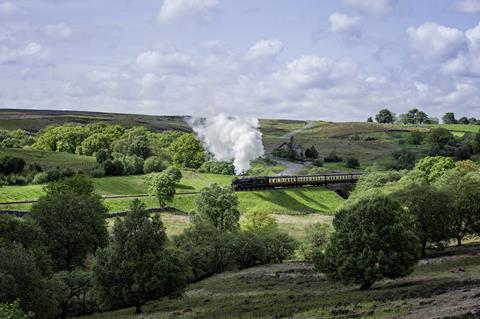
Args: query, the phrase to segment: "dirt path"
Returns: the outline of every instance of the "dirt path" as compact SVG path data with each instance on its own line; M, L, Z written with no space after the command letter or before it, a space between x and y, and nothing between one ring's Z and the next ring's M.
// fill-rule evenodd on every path
M315 125L315 121L307 121L305 126L301 128L294 130L280 137L282 139L290 138L292 136L296 135L296 134L305 130L311 128Z
M302 169L304 165L300 163L288 161L283 159L275 158L274 160L279 163L288 167L284 170L278 173L277 175L282 176L289 176L293 175L301 169Z

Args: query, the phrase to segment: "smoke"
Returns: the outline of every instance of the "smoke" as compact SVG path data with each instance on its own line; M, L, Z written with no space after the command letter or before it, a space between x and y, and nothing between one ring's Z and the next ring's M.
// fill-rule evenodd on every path
M262 134L259 130L259 121L255 118L247 118L231 116L222 113L217 116L205 119L190 119L189 123L196 134L205 144L209 152L213 153L216 160L225 161L232 161L237 175L247 171L250 167L250 161L264 155L264 148L262 142Z

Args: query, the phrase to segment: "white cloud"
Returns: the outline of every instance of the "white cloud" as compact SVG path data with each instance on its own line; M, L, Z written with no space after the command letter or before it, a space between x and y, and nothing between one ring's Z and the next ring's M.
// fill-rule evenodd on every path
M0 15L10 15L14 13L17 9L17 7L13 4L10 2L0 2Z
M31 65L41 64L45 63L48 59L50 54L48 50L41 45L35 42L32 42L22 49L18 49L16 50L5 47L0 48L0 64L17 64L15 63L24 64L33 64Z
M361 20L361 16L351 16L337 12L332 14L329 18L330 26L330 31L336 33L345 33L351 35L359 35L361 31L360 30L359 24Z
M428 59L433 58L449 58L455 55L466 46L466 38L463 32L457 29L439 25L433 22L427 22L417 27L409 27L407 30L411 47L421 56Z
M284 44L280 40L276 39L271 39L267 40L261 40L257 42L251 47L249 49L246 55L246 58L251 60L265 58L277 55L283 50Z
M71 28L72 27L70 27L64 23L61 23L57 24L50 24L45 27L45 31L48 36L54 38L63 39L67 39L71 37L73 32Z
M366 13L376 16L382 16L388 13L392 10L394 5L395 5L396 1L392 0L341 0L346 5L359 10Z
M456 6L457 10L461 12L473 14L480 13L480 0L461 0L457 1Z
M157 72L166 74L169 73L187 73L193 70L194 66L193 60L191 56L187 54L175 52L176 53L162 53L158 51L147 51L147 52L140 53L136 59L136 64L139 68L152 73Z
M170 23L180 19L184 17L191 16L198 13L203 14L207 13L211 9L219 4L220 0L164 0L161 8L157 15L157 21L160 23Z

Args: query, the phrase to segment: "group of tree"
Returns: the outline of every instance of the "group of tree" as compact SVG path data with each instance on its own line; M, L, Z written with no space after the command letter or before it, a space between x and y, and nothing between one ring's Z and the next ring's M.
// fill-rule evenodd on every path
M19 129L11 130L12 131L2 129L0 132L0 148L22 148L27 147L33 144L35 140L34 136L27 132L23 130Z
M480 125L480 121L473 117L472 118L468 118L464 116L457 120L455 117L455 114L451 112L447 112L442 118L443 123L446 124L465 124Z
M375 117L375 120L379 123L385 123L392 124L396 122L403 124L437 124L439 123L438 119L429 116L424 112L416 108L414 108L403 114L400 114L398 118L396 116L393 112L386 108L379 111ZM373 120L370 116L367 122L373 122Z

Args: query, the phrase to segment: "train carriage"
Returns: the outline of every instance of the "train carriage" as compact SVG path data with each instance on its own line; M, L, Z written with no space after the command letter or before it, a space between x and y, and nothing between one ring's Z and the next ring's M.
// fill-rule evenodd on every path
M232 182L232 186L235 191L243 191L265 189L286 188L332 184L339 183L355 183L361 175L360 173L336 173L334 174L321 174L315 175L293 176L271 176L249 177L244 177L236 179Z

